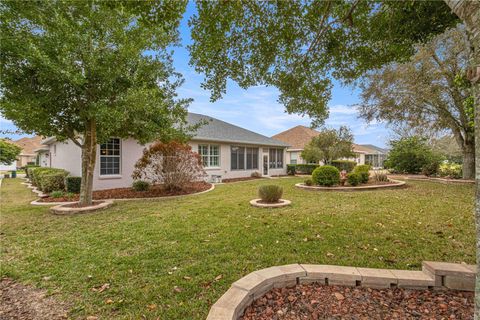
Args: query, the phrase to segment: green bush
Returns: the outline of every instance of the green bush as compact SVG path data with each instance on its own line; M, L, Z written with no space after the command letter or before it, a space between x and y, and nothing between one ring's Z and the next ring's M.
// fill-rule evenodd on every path
M150 188L150 183L147 181L141 180L137 180L133 182L132 187L135 191L148 191Z
M304 182L305 185L308 186L312 186L313 184L313 180L311 179L306 179Z
M355 173L359 175L360 177L360 182L363 183L367 183L369 179L369 170L372 168L370 167L372 166L364 164L366 165L358 165L354 168L353 173Z
M317 164L297 164L295 168L296 172L299 173L311 175L315 169L319 167L319 165Z
M327 186L332 186L338 184L340 181L340 174L339 170L335 167L330 165L325 165L320 167L319 167L313 171L312 175L312 179L313 181L316 185Z
M67 176L65 179L65 187L67 192L72 193L80 193L81 185L81 177L71 176Z
M352 172L352 171L357 164L355 161L347 160L333 160L332 162L331 160L331 165L334 166L341 171L345 170L347 172Z
M31 176L30 178L33 184L37 186L37 187L44 192L50 192L56 190L65 190L65 178L68 174L68 172L62 169L43 167L38 167L31 169Z
M441 177L447 177L455 179L459 179L462 178L462 165L454 163L444 163L439 166L439 168L438 172Z
M294 164L288 164L287 167L287 174L290 175L295 175L296 173L296 165Z
M391 147L384 165L388 168L391 168L400 173L416 174L421 172L423 168L431 162L436 156L432 149L428 144L427 139L420 137L414 136L412 137L402 138L398 140L390 141Z
M27 178L30 178L32 169L39 167L38 165L27 165L24 167L25 173Z
M352 172L353 173L351 173L347 175L347 179L348 183L352 186L356 186L360 183L361 179L360 174Z
M439 173L439 168L443 160L443 158L441 155L435 154L432 153L425 164L424 165L421 170L421 173L427 176L431 176L436 175Z
M262 185L264 186L260 186L258 190L258 194L262 201L269 203L274 203L279 201L282 196L283 192L283 188L281 186L275 185Z
M50 193L50 197L55 198L59 198L63 197L64 194L63 191L54 191Z

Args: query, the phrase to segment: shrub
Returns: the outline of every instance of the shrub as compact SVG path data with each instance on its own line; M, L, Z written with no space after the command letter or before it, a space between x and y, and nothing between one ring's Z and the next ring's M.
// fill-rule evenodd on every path
M65 173L57 172L59 173L44 174L40 176L39 181L39 189L46 193L49 193L55 190L65 190Z
M331 165L334 166L341 171L345 170L347 173L352 171L357 164L355 161L347 160L333 160L332 162L331 160Z
M31 165L27 164L24 168L25 172L27 178L30 178L32 168L33 169L39 167L38 165Z
M70 193L80 193L81 183L81 177L71 176L67 176L65 179L65 183L66 191Z
M56 190L58 191L53 191L50 193L50 197L55 198L59 198L63 197L64 194L63 191L60 191Z
M439 170L438 171L440 176L445 177L453 178L454 179L458 179L462 178L462 167L460 164L452 163L444 163L439 166Z
M432 150L428 145L426 139L414 136L412 137L402 138L398 140L390 141L391 149L385 162L385 164L388 168L392 168L401 173L408 173L413 174L420 173L423 167L427 165L430 161L435 156Z
M441 162L442 164L443 157L437 154L431 154L429 159L428 160L424 165L421 170L421 173L427 176L431 176L436 175L439 173L439 169Z
M374 173L374 177L375 181L380 182L384 182L388 181L388 177L385 173L375 170Z
M150 187L150 183L148 181L138 180L133 182L132 187L135 191L148 191Z
M304 182L306 186L312 186L313 184L313 180L311 179L306 179Z
M316 185L327 186L331 186L339 183L340 179L340 173L338 169L336 167L328 165L324 165L324 166L319 167L313 171L312 175L312 179L313 181Z
M156 142L149 147L144 149L142 156L135 165L135 169L132 175L133 179L138 180L145 180L154 184L158 183L163 184L166 189L171 191L184 189L189 186L192 182L204 180L206 174L202 165L201 158L198 153L193 152L190 146L179 142L173 141L168 143Z
M294 164L288 164L287 167L287 174L290 175L295 175L296 173L296 165Z
M71 192L68 192L63 195L68 199L71 200L75 197L75 194Z
M283 192L283 188L281 186L275 185L262 185L264 186L260 186L258 190L258 194L262 201L269 203L275 203L279 201L282 196Z
M295 171L299 173L311 175L315 169L319 167L319 165L317 164L298 164L296 165L295 166Z
M354 168L353 172L359 175L361 184L362 183L367 183L369 179L369 171L371 168L371 166L369 165L358 165Z
M361 179L360 174L352 172L347 175L347 179L348 183L352 186L356 186L360 183Z

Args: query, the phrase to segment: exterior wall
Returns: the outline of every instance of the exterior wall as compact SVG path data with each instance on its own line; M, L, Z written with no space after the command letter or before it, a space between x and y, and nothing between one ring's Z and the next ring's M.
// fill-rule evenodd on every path
M38 156L39 158L39 166L44 167L49 167L50 161L50 156L49 152L40 152Z
M217 168L205 168L209 180L215 175L225 179L248 177L255 172L262 173L263 165L263 154L268 155L269 147L250 145L196 141L191 141L189 144L194 152L198 152L198 144L205 144L220 145L220 166ZM94 175L93 190L99 190L117 188L130 187L133 181L131 177L136 162L141 156L144 148L149 145L140 145L135 139L121 139L121 148L120 173L119 175L100 176L100 146L97 146L97 157ZM41 166L48 166L68 170L72 176L81 176L81 150L78 146L71 142L56 142L49 146L50 150L47 157L47 153L43 153L45 159L41 159ZM231 158L230 147L232 146L259 147L259 160L258 169L246 170L230 170ZM275 169L269 169L268 176L286 175L286 151L283 154L283 168Z
M35 155L25 154L20 154L17 161L16 162L16 166L19 167L17 168L26 166L28 163L29 162L34 162L36 161L36 157Z

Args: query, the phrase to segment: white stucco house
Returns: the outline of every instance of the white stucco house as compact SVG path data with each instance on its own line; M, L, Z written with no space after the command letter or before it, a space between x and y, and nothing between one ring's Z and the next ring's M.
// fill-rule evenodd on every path
M207 176L210 181L235 178L250 177L255 171L264 176L274 176L286 174L286 150L288 144L208 116L194 113L189 113L187 117L187 123L193 125L206 120L206 125L201 126L189 143L193 150L201 155ZM133 139L122 139L113 137L106 143L98 146L93 186L94 190L128 187L132 185L133 180L131 176L136 162L141 156L144 148L149 145L142 145ZM37 149L41 166L65 169L75 176L81 176L81 149L72 142L59 142L53 137L42 140L42 148Z

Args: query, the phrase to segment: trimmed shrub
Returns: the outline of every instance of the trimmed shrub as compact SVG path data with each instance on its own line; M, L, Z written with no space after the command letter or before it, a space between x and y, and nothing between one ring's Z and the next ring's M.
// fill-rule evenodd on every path
M41 175L40 180L40 189L44 192L49 193L53 191L64 190L65 190L65 174L61 173L54 173L50 174L47 174Z
M356 186L360 183L361 179L360 175L357 173L351 172L353 173L351 173L347 175L347 179L348 183L352 186Z
M328 165L324 165L324 166L319 167L313 171L312 175L312 179L313 181L316 185L327 186L332 186L338 184L340 181L340 173L338 169L336 167Z
M371 168L371 166L369 165L358 165L354 168L353 172L358 174L360 177L360 182L363 183L367 183L369 179L369 171Z
M295 167L296 172L299 173L311 175L315 169L319 167L321 165L315 164L296 164Z
M27 165L24 167L25 173L27 178L30 178L32 170L33 169L39 167L38 165Z
M258 194L262 201L269 203L275 203L279 201L282 196L283 192L283 188L281 186L275 185L262 185L264 186L260 186L258 190Z
M359 165L355 166L355 169L354 167L353 171L358 173L359 172L369 172L371 170L371 166L367 164L363 164L365 165Z
M294 164L288 164L287 167L287 174L290 175L295 175L296 173L296 165Z
M345 170L347 173L352 171L357 164L355 161L347 160L333 160L332 162L331 160L331 165L334 166L341 171Z
M148 191L150 188L150 184L148 181L138 180L133 182L132 187L135 191Z
M304 182L306 186L312 186L313 184L313 180L311 179L306 179Z
M462 178L462 167L460 164L452 163L444 163L439 166L439 175L442 177L447 177L455 179L459 179Z
M65 183L66 191L70 193L80 193L81 185L81 177L71 176L67 176L65 179Z
M53 191L50 193L50 197L55 198L59 198L63 197L64 194L63 191L60 191L56 190L58 191Z

